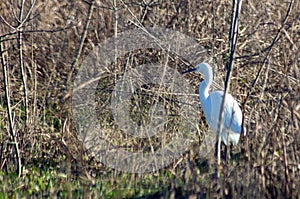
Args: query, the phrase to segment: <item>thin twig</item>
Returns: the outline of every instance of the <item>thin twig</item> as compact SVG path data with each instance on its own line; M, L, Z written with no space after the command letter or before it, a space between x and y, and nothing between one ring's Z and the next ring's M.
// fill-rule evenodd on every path
M23 37L22 32L18 31L18 38L19 56L19 62L21 71L23 87L24 102L25 116L25 127L27 127L29 113L28 110L28 98L27 79L27 74L25 70L23 56L23 52L22 35ZM25 20L23 22L23 13L25 0L24 0L21 2L19 18L19 23L20 23L17 30L22 30L22 24L23 24Z
M10 93L9 80L8 67L6 63L6 60L5 55L3 52L3 44L1 41L1 37L0 40L0 48L1 62L3 70L3 75L5 92L5 96L7 104L7 111L9 123L9 130L10 134L15 151L16 155L17 167L17 173L19 177L21 174L21 160L19 150L18 141L14 127L14 123L12 114L12 110L10 102Z
M23 10L25 1L26 0L22 0L21 6L20 7L20 11L19 18L17 18L17 19L19 23L17 27L13 27L10 23L6 21L4 17L0 16L0 17L6 25L10 27L10 28L14 30L10 33L19 33L17 32L21 31L23 25L28 19L33 9L36 2L36 0L34 0L31 4L29 9L26 15L23 20ZM20 18L21 16L22 18Z
M90 5L87 18L86 20L85 27L84 27L80 43L78 47L78 48L75 53L73 62L72 62L70 71L68 75L67 84L69 90L71 87L72 80L73 74L76 69L78 61L82 51L85 39L87 35L87 33L92 16L93 11L94 7L94 4L95 0L92 0L90 4L88 5Z
M281 26L278 30L277 33L273 39L271 44L268 49L267 55L265 57L263 61L263 63L257 73L256 77L253 82L250 88L250 91L248 92L244 102L243 101L243 106L246 104L256 85L261 75L263 68L265 67L272 50L275 45L279 40L279 35L280 37L281 32L283 32L283 30L288 18L290 15L291 9L292 11L293 0L291 0L289 4L289 6L285 17Z
M33 30L19 30L19 32L24 33L52 33L64 31L73 27L74 26L66 26L62 28L53 29L49 30L45 29ZM14 32L13 30L13 32L2 34L4 35L0 35L0 41L8 41L18 39L16 38L6 38L6 37L18 34L18 32Z
M117 43L118 31L118 13L117 4L116 0L114 0L113 3L113 12L114 20L113 18L114 24L114 64L118 64L115 62L117 62L118 54L118 47L116 41ZM114 80L116 83L117 79L117 74L115 71L114 76Z

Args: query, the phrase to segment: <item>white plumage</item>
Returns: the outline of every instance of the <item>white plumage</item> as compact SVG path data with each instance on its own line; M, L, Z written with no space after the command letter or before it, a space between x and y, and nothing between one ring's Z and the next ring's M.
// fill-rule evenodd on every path
M222 100L225 91L216 91L209 93L209 89L213 79L213 72L211 66L207 63L199 63L197 67L184 72L184 73L191 72L201 72L204 76L204 81L201 82L199 88L199 93L201 105L209 126L213 131L213 132L217 133L219 117ZM231 143L235 145L238 143L242 129L242 112L236 100L229 94L227 94L224 106L224 114L222 124L222 128L221 137L223 142L227 145Z

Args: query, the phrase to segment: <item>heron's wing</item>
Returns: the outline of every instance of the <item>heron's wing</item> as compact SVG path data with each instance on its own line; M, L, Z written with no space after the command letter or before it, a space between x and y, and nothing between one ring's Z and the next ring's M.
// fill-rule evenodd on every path
M235 133L241 133L242 116L242 112L237 102L231 95L227 95L226 100L226 102L224 110L224 117L225 121L224 122L226 126L226 128Z
M227 94L226 97L226 101L224 107L224 109L223 124L226 129L230 129L230 131L237 133L241 133L242 114L241 110L236 100L229 94ZM222 91L215 91L210 94L211 110L210 118L211 124L211 128L216 131L217 131L219 115L223 96L224 92Z

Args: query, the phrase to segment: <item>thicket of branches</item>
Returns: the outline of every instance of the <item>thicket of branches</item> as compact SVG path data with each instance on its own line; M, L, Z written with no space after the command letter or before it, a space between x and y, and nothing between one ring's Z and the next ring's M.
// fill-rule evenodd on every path
M231 8L231 1L194 1L190 0L164 1L55 1L1 1L0 18L0 57L1 61L0 80L0 168L6 172L15 171L22 176L22 169L35 164L58 164L65 155L75 162L85 161L81 158L84 150L80 145L72 119L70 94L75 76L82 61L98 44L120 32L144 26L157 26L178 31L194 38L207 50L213 61L218 75L214 79L220 83L224 78L228 56L228 34L230 26ZM299 1L284 2L278 1L260 1L244 1L240 14L239 35L231 83L230 92L242 104L248 135L242 140L242 146L247 152L237 166L228 166L227 175L230 186L242 192L243 187L249 187L253 194L264 194L268 197L277 195L294 196L299 195L300 161L300 137L299 130L300 112L299 61L300 53L300 6ZM119 61L103 81L108 87L114 84L115 75L122 73L123 62ZM158 53L146 53L136 57L137 63L145 56L153 61ZM190 78L189 82L195 87L196 94L199 78ZM102 105L110 102L104 100Z

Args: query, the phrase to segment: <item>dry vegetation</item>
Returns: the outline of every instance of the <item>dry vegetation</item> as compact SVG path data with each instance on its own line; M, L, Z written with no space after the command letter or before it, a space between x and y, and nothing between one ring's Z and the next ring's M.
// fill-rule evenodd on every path
M205 161L197 155L200 144L196 139L192 150L184 154L168 167L151 174L128 174L105 167L84 148L79 140L72 116L70 89L79 68L84 59L98 44L111 37L116 33L138 28L138 26L155 26L175 30L194 38L205 48L217 74L215 81L222 84L226 70L225 66L228 60L228 39L232 1L198 1L187 0L165 1L158 0L132 1L115 0L116 6L110 1L96 1L91 13L89 1L80 0L72 1L45 0L41 1L19 1L13 0L0 2L0 49L1 53L0 88L0 167L2 172L0 176L0 196L20 196L28 194L32 196L78 196L86 194L92 197L136 197L145 198L150 197L175 198L186 197L213 198L217 197L240 198L300 198L300 121L300 44L300 1L272 1L244 0L240 17L239 36L231 84L231 94L242 104L248 134L239 144L242 150L232 161L222 163L220 180L215 177L215 163ZM163 142L157 136L152 141L129 138L122 134L115 124L109 106L115 79L123 75L125 66L129 61L132 68L145 63L165 63L167 55L160 49L140 49L118 59L107 68L105 76L99 80L97 94L97 114L99 121L114 144L121 147L132 146L147 151L149 146L159 147ZM131 115L134 121L148 122L147 114L154 99L148 94L153 87L141 87L136 96L132 98ZM172 126L179 121L177 100L169 95L161 95L159 99L167 108L167 114L172 116L164 126L169 136L177 133L179 129ZM167 60L169 66L181 72L189 67L183 60L171 54L174 59ZM199 75L187 75L186 77L196 92L200 80ZM198 122L202 132L208 131L203 118ZM92 16L88 28L86 25L89 14Z

